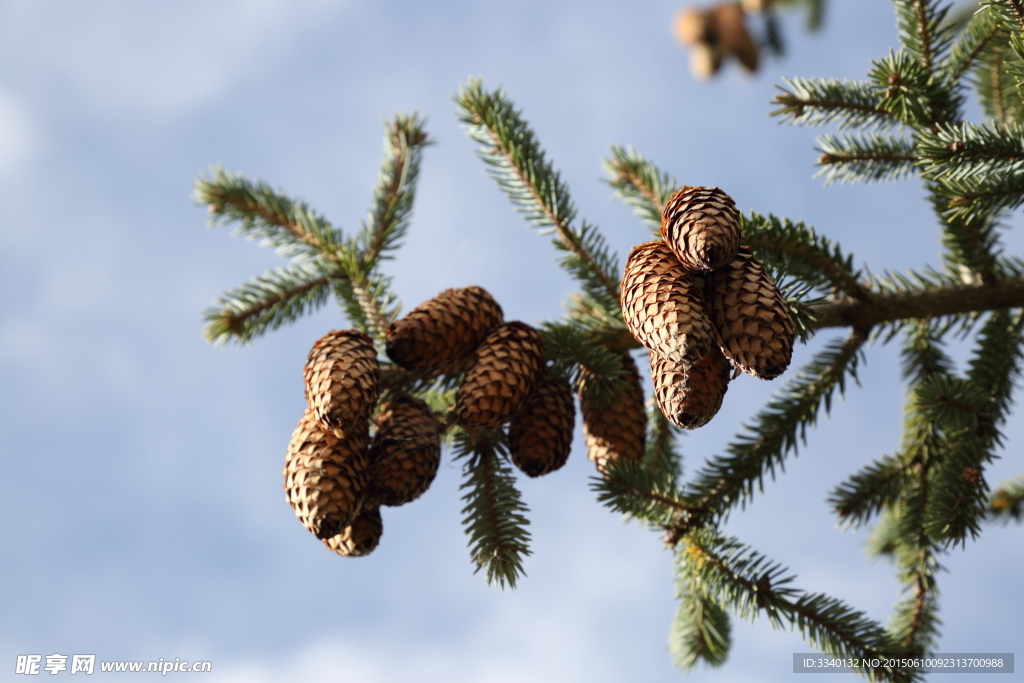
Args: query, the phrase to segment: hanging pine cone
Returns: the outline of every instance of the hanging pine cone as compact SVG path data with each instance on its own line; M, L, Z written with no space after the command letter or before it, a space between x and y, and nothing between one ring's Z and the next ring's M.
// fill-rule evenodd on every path
M520 320L501 324L492 331L475 351L462 383L456 392L455 415L458 423L465 426L496 427L509 420L522 406L533 386L544 362L543 341L535 329Z
M368 502L391 506L402 505L415 499L425 492L435 477L440 461L440 433L439 426L428 406L421 400L407 395L383 403L375 419L378 429L370 446L371 474L367 497Z
M747 29L745 23L744 10L739 6L731 2L727 2L718 5L712 9L710 21L718 46L727 54L735 55L743 68L750 73L756 72L758 65L758 49Z
M748 247L741 247L732 261L726 266L712 273L708 282L707 310L721 338L722 351L737 367L759 379L770 380L782 374L791 362L794 328L788 305L774 283Z
M483 288L472 286L466 288L448 289L410 311L407 315L389 326L386 335L386 354L398 365L408 370L452 369L468 357L494 327L503 321L502 309Z
M350 430L361 431L366 430L366 422L378 399L380 388L380 371L372 339L365 334L352 330L330 332L316 342L309 354L304 373L306 399L322 429L334 431L339 437Z
M713 345L713 330L703 307L703 280L685 270L668 246L659 239L633 247L627 261L621 286L621 305L623 318L631 334L647 348L670 360L682 363L694 363L704 356Z
M555 471L564 465L570 453L575 413L571 388L566 380L558 378L545 369L520 411L513 418L509 426L509 440L511 460L523 472L532 478Z
M739 214L731 197L717 187L696 187L686 186L675 192L666 204L662 214L661 233L667 244L685 269L697 272L707 272L725 265L732 259L740 245L741 227L739 221Z
M644 397L636 362L626 353L622 353L621 357L626 374L625 379L628 387L612 396L604 403L600 403L586 392L587 373L581 370L579 390L584 439L588 457L603 472L608 462L620 459L641 462L644 458L647 420L644 404Z
M382 518L378 507L371 507L362 511L349 526L340 533L322 541L327 547L337 554L347 557L360 557L370 554L378 545L383 531Z
M720 409L732 374L730 363L718 348L713 348L701 361L692 365L679 364L664 359L655 354L650 354L652 379L656 401L661 411L671 423L683 429L696 429L708 423Z
M339 533L350 524L361 509L364 491L369 477L368 432L349 431L343 439L323 430L308 407L293 433L288 447L283 471L286 499L305 528L321 539L329 538Z

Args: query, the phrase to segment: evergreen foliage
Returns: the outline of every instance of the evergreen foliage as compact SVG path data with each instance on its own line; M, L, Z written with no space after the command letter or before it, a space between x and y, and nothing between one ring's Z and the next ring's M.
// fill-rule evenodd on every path
M776 96L774 115L791 124L834 127L843 132L819 138L817 165L826 182L891 182L919 174L943 244L942 267L872 275L835 241L799 220L750 212L740 217L744 242L781 282L802 340L832 326L847 329L786 380L781 389L720 454L709 458L685 481L675 430L657 408L650 409L644 461L612 460L591 485L600 503L660 531L676 557L678 607L669 647L680 668L725 663L731 644L730 614L794 629L812 646L839 657L928 652L940 638L938 577L942 555L982 534L985 521L1019 522L1024 514L1024 474L991 490L985 472L1004 446L1002 433L1020 377L1024 339L1024 259L1003 255L999 238L1008 212L1024 204L1024 6L1015 0L986 0L970 19L951 20L948 7L933 0L894 0L901 46L871 63L864 81L789 78ZM357 234L349 237L303 203L258 182L218 169L196 183L196 200L210 209L212 224L235 223L237 234L274 249L292 262L225 293L205 315L208 341L244 343L318 308L333 294L351 325L373 336L382 351L386 326L400 315L390 281L381 267L408 230L422 150L430 141L419 116L398 116L386 126L384 159L371 207ZM902 439L896 451L869 462L835 487L828 500L842 527L873 526L867 553L892 559L904 590L886 627L834 597L795 589L795 575L720 529L733 508L748 506L808 440L808 431L845 391L870 343L883 344L900 340L906 393ZM473 79L455 95L459 118L496 184L528 222L551 234L562 265L580 283L564 318L539 325L550 367L595 401L613 401L628 379L621 353L639 347L624 326L619 308L619 263L597 226L580 219L567 187L510 96ZM460 371L410 372L383 361L383 392L417 394L438 414L454 457L463 467L464 519L472 560L491 583L515 588L529 550L527 508L515 484L505 435L500 429L465 431L450 418ZM658 235L663 207L680 183L635 149L614 145L603 165L615 195L632 207L644 230ZM944 351L945 340L956 334L974 338L971 359L960 372ZM878 668L859 672L873 681L916 681L922 672ZM963 121L964 101L972 87L988 121ZM822 3L808 2L814 22Z

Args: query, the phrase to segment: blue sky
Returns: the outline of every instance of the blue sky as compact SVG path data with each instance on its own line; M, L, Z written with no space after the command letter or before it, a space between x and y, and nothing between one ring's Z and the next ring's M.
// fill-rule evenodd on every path
M587 485L592 472L578 437L565 469L522 486L532 521L533 548L520 589L501 592L473 573L460 524L459 471L446 459L431 490L410 506L385 510L382 546L367 559L347 560L328 553L298 524L284 500L280 469L289 436L303 409L301 367L314 339L346 324L334 306L242 348L214 349L200 338L200 313L223 291L280 262L274 254L206 226L206 212L190 200L193 179L217 163L304 198L341 228L353 230L367 210L381 155L382 116L418 109L438 143L425 153L413 224L404 249L388 268L407 308L448 287L476 284L491 291L509 318L534 322L557 316L574 284L557 267L548 241L527 228L488 178L456 122L451 95L470 75L504 87L522 110L571 188L581 216L601 227L620 256L648 236L624 204L612 200L598 164L611 144L632 144L684 183L721 186L741 208L804 220L843 244L875 272L936 263L939 239L918 183L824 188L812 177L814 131L781 126L766 116L774 84L791 75L857 78L896 41L890 2L831 2L824 32L810 37L788 18L789 56L750 79L731 69L711 83L695 83L668 27L678 4L662 0L636 5L609 1L437 2L294 0L174 2L0 0L0 538L0 676L12 678L16 654L93 653L101 660L210 659L213 681L678 681L665 647L672 612L671 558L656 536L599 507ZM874 347L855 387L776 482L726 529L795 571L800 588L831 593L884 621L898 594L892 568L862 555L863 534L838 532L823 500L834 485L865 463L897 448L902 398L896 347ZM941 651L1021 651L1021 528L998 527L944 560ZM791 680L791 653L809 650L794 634L734 621L733 655L721 670L693 672L691 681ZM743 377L733 384L717 419L681 442L689 473L724 444L779 386ZM994 482L1021 471L1022 430L1016 413L1007 427L1009 450L990 472ZM797 365L833 334L796 350ZM1024 253L1020 233L1009 233L1007 251Z

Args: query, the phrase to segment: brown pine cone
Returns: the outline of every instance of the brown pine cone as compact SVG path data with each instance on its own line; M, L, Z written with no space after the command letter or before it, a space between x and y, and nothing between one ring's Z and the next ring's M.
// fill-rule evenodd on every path
M305 528L321 539L329 538L339 533L352 522L361 509L364 491L369 477L368 433L351 431L342 439L322 429L308 407L293 433L288 447L283 471L286 499Z
M739 220L740 216L731 197L717 187L697 187L685 186L673 194L663 210L661 233L667 244L685 269L697 272L707 272L725 265L732 259L740 245L741 226Z
M532 478L560 469L567 461L572 440L575 414L572 392L568 382L544 370L519 412L514 416L509 426L509 440L511 460L523 472Z
M462 383L456 393L455 414L458 424L469 427L496 427L509 420L521 407L532 389L544 363L543 341L535 329L523 322L515 321L501 324L493 330L475 351Z
M623 318L629 331L642 345L668 359L682 363L694 363L704 356L713 344L713 329L703 309L703 280L684 269L665 242L656 240L635 246L628 257L621 285L621 305Z
M740 248L733 260L726 266L712 273L708 281L706 306L708 314L720 335L722 351L737 367L759 379L770 380L782 374L791 363L794 329L788 305L771 279L749 248L744 246Z
M321 427L341 437L349 430L365 432L367 419L378 399L380 388L380 370L372 339L365 334L354 330L330 331L316 342L309 354L304 370L305 392L306 400Z
M448 289L410 311L407 315L389 326L386 335L386 353L397 365L410 370L452 370L471 354L493 328L503 321L502 309L483 288L472 286L466 288Z
M337 554L347 557L360 557L370 554L378 545L383 532L382 518L378 507L372 507L363 510L350 525L340 533L322 541L327 547Z
M751 73L756 72L758 65L758 49L751 37L745 25L744 11L741 7L733 3L722 3L712 9L709 22L717 44L725 53L735 55L744 69Z
M730 363L718 348L714 348L699 362L690 366L669 361L650 353L651 372L656 400L661 411L671 423L683 429L696 429L709 422L720 409L732 374Z
M586 371L581 371L579 390L584 439L588 457L602 473L609 461L620 459L642 462L645 450L647 417L644 405L644 396L636 363L628 353L622 353L621 357L626 374L625 378L628 388L611 397L602 405L592 399L588 399L584 390L587 379Z
M370 447L371 477L368 487L367 502L390 506L398 506L414 500L427 490L437 473L441 453L439 425L428 407L422 400L407 395L383 403L375 419L378 428Z

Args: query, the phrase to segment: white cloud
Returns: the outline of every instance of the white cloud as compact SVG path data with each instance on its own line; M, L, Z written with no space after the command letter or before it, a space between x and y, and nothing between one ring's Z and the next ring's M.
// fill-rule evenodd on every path
M12 95L0 90L0 179L11 177L29 162L36 147L37 135L26 107Z

